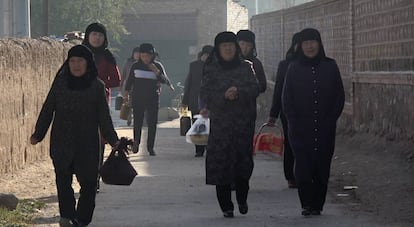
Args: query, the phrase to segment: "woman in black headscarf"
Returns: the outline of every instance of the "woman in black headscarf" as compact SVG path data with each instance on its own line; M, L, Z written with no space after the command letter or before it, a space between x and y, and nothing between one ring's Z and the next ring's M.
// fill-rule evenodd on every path
M29 141L34 145L43 140L48 130L50 124L53 120L51 135L50 148L50 155L52 159L55 171L59 205L61 219L59 223L63 226L85 226L91 222L94 209L97 184L99 157L99 128L104 138L115 148L118 143L118 137L114 129L105 95L105 87L102 81L97 78L97 71L91 51L86 46L78 45L71 48L68 53L68 57L58 72L41 110L35 127L35 131ZM72 185L72 174L76 175L81 188L77 208Z
M204 69L201 85L200 96L200 100L204 105L200 112L204 116L209 115L211 124L206 157L206 183L212 185L216 185L217 197L224 217L233 217L233 212L234 208L231 197L231 184L235 185L237 201L240 213L246 214L248 210L247 199L249 188L249 182L253 169L253 159L252 155L256 110L256 99L259 93L259 86L256 78L253 72L251 63L244 60L240 57L240 49L238 44L236 35L231 32L223 32L216 35L213 52L207 60Z
M293 171L294 169L294 157L290 145L288 137L288 125L286 117L283 113L282 106L282 92L286 73L289 66L292 61L296 59L297 53L297 49L300 42L299 33L295 33L292 39L292 43L288 51L287 51L285 60L280 61L278 67L273 96L272 105L269 116L268 123L270 125L275 125L276 119L280 116L283 128L284 138L284 151L283 156L284 172L285 178L288 182L288 188L297 188Z
M290 143L292 147L295 158L295 166L294 170L296 182L298 186L298 192L302 208L302 215L306 216L311 215L320 215L325 201L330 170L330 166L335 146L335 142L336 122L342 112L344 104L344 90L338 66L334 60L326 57L320 34L316 29L309 28L300 31L300 44L298 48L298 59L291 63L286 76L282 97L283 110L288 122Z

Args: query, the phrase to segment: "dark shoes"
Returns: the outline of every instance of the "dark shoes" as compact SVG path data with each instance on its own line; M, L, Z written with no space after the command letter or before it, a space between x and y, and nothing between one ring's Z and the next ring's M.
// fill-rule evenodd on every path
M133 153L138 153L139 149L139 144L134 143L132 150Z
M233 218L234 216L233 211L231 210L229 211L227 211L223 212L223 216L226 218Z
M288 188L293 188L291 189L297 188L297 185L295 181L293 180L288 180Z
M156 154L154 150L152 149L148 149L149 155L152 156L156 156Z
M248 210L248 206L246 202L245 204L238 204L239 210L240 213L243 214L247 214Z
M204 153L202 152L196 152L195 157L203 157Z
M312 215L317 216L321 215L321 211L319 210L314 209L310 208L306 208L302 210L302 215L304 216L308 216Z

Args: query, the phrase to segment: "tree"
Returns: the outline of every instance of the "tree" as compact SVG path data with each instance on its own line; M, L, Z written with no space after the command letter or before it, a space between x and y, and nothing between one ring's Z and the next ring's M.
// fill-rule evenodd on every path
M121 35L128 34L128 32L123 24L123 19L122 14L125 9L134 10L134 6L136 5L136 1L132 0L59 0L48 1L42 0L31 0L32 22L31 24L33 37L44 35L42 32L45 25L43 21L44 15L48 15L48 26L49 35L63 36L64 33L70 31L85 31L88 24L95 22L99 22L105 25L107 29L109 38L114 41L119 43ZM48 7L44 7L44 4L49 4ZM48 8L48 13L43 11Z

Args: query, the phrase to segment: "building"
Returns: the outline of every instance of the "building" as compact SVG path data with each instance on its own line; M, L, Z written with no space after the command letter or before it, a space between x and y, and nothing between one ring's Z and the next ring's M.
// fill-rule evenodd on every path
M26 37L30 37L30 0L0 0L0 38L9 37L20 37L18 38Z

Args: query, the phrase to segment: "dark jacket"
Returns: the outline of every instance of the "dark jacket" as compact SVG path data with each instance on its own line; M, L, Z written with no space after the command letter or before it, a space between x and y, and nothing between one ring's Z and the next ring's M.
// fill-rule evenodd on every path
M198 103L200 90L201 82L203 71L204 62L200 60L198 60L190 63L189 70L189 72L185 81L184 94L182 101L182 104L187 105L193 114L194 113L198 113L199 111L199 107Z
M99 160L99 137L98 128L104 137L113 147L118 140L117 134L114 129L105 95L105 86L101 80L95 78L89 87L83 90L72 90L68 88L68 74L63 70L55 79L44 103L38 118L33 136L40 141L43 140L52 121L53 121L51 133L50 151L50 155L56 168L68 169L74 159L78 160L73 167L75 171L87 171L96 172Z
M122 70L121 75L121 91L124 92L125 90L125 88L126 82L129 76L130 72L130 70L132 66L136 61L132 58L128 58L125 63Z
M281 114L283 114L282 109L282 93L285 77L290 61L288 60L284 60L279 62L276 78L273 95L272 104L269 116L273 118L277 118Z
M267 87L267 81L263 66L260 60L256 57L252 60L254 70L259 84L259 91L260 93L264 93Z
M252 65L246 61L242 61L240 65L235 68L229 69L223 69L217 60L205 65L201 85L200 98L205 104L210 113L209 114L211 125L209 139L207 147L206 166L206 183L216 185L230 184L237 179L248 180L251 176L253 169L253 159L252 155L256 110L256 99L259 94L259 86L252 69ZM238 90L238 99L231 101L224 98L225 91L232 86L236 86Z

